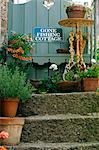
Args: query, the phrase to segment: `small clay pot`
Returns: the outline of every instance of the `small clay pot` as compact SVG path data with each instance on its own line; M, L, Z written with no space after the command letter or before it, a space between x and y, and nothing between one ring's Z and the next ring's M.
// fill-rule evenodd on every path
M3 117L15 117L16 115L19 102L19 99L17 98L7 98L2 100L1 101L1 113Z

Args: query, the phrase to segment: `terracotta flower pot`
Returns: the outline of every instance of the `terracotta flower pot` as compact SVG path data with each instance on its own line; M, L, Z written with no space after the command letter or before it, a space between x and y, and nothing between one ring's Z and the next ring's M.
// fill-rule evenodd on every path
M83 91L87 92L92 91L96 91L97 89L98 87L99 89L99 78L84 78L82 81Z
M1 116L1 98L0 100L0 118Z
M0 117L0 129L1 131L5 131L8 132L9 136L7 139L1 140L1 144L4 145L14 145L19 144L22 131L22 128L24 124L24 120L25 122L24 118L18 117L11 118L7 117Z
M1 113L3 117L15 117L16 115L19 102L19 99L17 98L7 98L1 101Z
M85 7L81 6L83 5L76 6L77 5L73 6L67 7L66 11L68 18L84 18L86 11L85 12Z

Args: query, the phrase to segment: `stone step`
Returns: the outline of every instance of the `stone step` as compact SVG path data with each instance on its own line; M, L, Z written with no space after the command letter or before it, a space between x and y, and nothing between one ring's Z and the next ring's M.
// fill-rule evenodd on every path
M21 142L22 141L23 142L38 142L38 141L55 143L62 142L91 142L98 141L99 139L99 114L93 113L95 114L89 114L84 116L80 115L72 114L62 115L64 114L57 115L53 115L37 116L39 115L32 117L26 117L26 121L23 129Z
M99 142L85 143L46 143L41 142L37 143L20 143L19 145L15 146L11 146L7 147L8 149L9 150L99 150Z
M76 93L66 93L48 94L33 94L32 99L30 100L25 103L20 104L19 110L18 112L18 116L26 116L39 115L43 115L47 114L51 115L60 114L65 114L69 113L76 114L84 114L96 112L99 112L99 95L98 95L94 92L81 92Z

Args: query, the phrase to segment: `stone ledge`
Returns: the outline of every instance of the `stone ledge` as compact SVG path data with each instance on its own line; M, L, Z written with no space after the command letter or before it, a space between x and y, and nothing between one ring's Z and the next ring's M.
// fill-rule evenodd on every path
M94 142L99 140L99 115L89 116L83 116L75 115L75 117L68 116L68 117L63 115L57 116L56 114L56 117L48 116L41 116L41 120L39 116L37 117L32 117L26 118L26 120L25 124L23 128L22 137L21 141L24 142L37 142L37 141L57 143L60 142L90 142L94 141Z
M85 114L90 113L99 112L99 96L94 92L79 92L77 93L67 93L43 94L33 94L31 99L24 103L21 103L19 108L18 115L19 116L24 116L24 117L36 115L43 115L47 114L51 115L60 114L65 114L69 113L74 114Z
M15 146L8 146L8 150L99 150L99 142L87 143L46 143L41 142L37 143L20 143L19 145Z

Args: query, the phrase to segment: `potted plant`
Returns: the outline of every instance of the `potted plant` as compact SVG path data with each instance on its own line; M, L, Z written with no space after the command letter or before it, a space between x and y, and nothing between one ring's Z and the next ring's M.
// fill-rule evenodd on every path
M81 91L81 82L80 73L80 69L77 64L78 63L74 63L74 65L73 63L70 67L69 64L65 66L67 67L64 69L66 69L64 73L63 74L63 80L59 82L58 81L58 86L61 91L73 92L77 91Z
M97 89L98 87L99 89L99 64L97 64L95 59L92 59L91 61L92 65L89 67L88 65L88 69L87 67L84 71L82 71L80 75L82 79L82 83L83 91L87 91L85 92L92 91L96 91Z
M31 97L32 92L32 88L30 83L28 82L30 81L26 81L26 75L16 67L14 71L10 70L7 65L0 65L0 96L2 100L1 101L2 115L5 116L14 117L16 114L18 106L19 101L22 100L20 101L25 101Z
M6 45L6 49L8 52L9 53L13 56L12 57L17 59L27 61L32 60L31 53L32 55L33 48L33 44L34 44L32 39L31 34L24 34L16 33L17 32L13 33L8 37L8 44Z
M85 16L85 14L87 14L86 17L86 19L89 14L90 12L91 14L91 9L90 8L85 6L78 3L73 3L75 2L72 3L68 2L70 3L66 2L66 6L65 4L66 11L68 18L84 18Z
M13 71L15 67L19 67L19 69L27 74L27 79L29 75L29 70L31 69L33 48L34 43L32 38L31 34L22 34L14 32L12 32L8 37L8 42L5 42L1 49L2 54L0 58L0 62L3 63L5 63L5 61L10 69L11 67Z
M51 64L49 67L50 71L49 72L49 77L44 79L40 81L39 87L37 89L37 93L57 93L58 92L57 83L59 81L62 79L61 75L56 64Z

